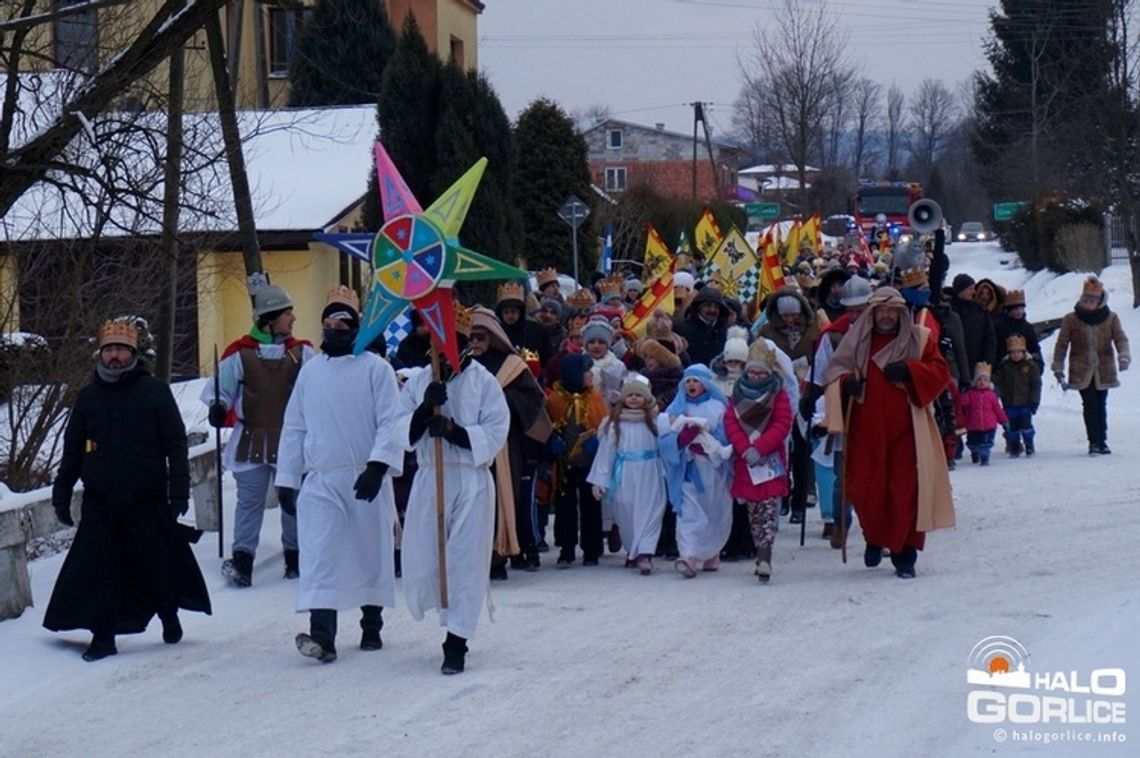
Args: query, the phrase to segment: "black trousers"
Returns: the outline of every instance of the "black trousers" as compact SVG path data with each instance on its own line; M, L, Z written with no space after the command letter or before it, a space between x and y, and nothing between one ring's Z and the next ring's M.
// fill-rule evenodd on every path
M602 556L603 544L601 506L598 500L593 497L590 484L586 481L588 470L564 466L561 471L561 480L555 508L555 531L556 543L563 551L570 552L579 543L585 557L595 558Z
M337 632L338 612L333 609L310 609L310 636L327 651L335 651L335 640ZM382 616L383 607L379 606L366 605L361 607L361 618L360 623L361 629L366 631L371 630L380 631L383 625Z
M793 422L791 457L792 490L790 498L791 509L796 512L801 512L805 510L809 492L813 491L814 485L814 480L810 456L811 452L810 444L801 434L798 426Z
M1096 390L1095 385L1091 384L1087 388L1080 390L1083 407L1083 414L1087 437L1090 445L1106 444L1107 432L1107 396L1108 390Z

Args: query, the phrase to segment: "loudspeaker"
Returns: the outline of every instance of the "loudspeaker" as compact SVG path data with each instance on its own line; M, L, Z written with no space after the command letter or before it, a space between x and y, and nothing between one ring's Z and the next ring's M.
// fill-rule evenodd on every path
M924 198L915 202L909 207L907 215L909 225L916 233L923 234L932 232L942 225L943 213L938 203L928 198Z

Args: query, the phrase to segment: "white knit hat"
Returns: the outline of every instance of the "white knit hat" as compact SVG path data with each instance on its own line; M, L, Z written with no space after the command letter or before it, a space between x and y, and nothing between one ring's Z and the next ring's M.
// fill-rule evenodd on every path
M692 274L684 271L676 272L673 278L675 287L682 287L691 291L695 284L695 280Z
M734 326L728 330L723 353L723 361L735 361L746 362L748 355L747 330L741 327Z

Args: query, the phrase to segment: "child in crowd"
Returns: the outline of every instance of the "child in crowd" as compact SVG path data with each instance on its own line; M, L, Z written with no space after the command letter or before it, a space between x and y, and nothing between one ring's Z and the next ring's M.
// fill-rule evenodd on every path
M973 383L968 391L962 395L961 401L967 433L967 446L971 452L971 461L982 466L989 466L989 459L997 427L1008 423L1008 418L991 383L991 365L982 361L975 368Z
M787 452L786 439L791 429L792 413L788 395L777 367L775 352L762 340L757 340L749 349L744 375L737 380L725 418L725 431L734 451L734 476L731 489L732 496L744 502L756 549L756 574L761 582L767 583L771 574L771 552L778 521L778 500L788 494Z
M640 376L631 375L620 390L620 401L598 429L598 450L587 480L593 485L592 495L612 509L627 556L626 567L636 566L644 576L652 572L652 558L660 536L666 501L664 473L657 446L659 429L655 400L648 382Z
M686 578L695 577L697 570L714 571L719 568L719 553L729 534L732 516L732 500L729 488L731 469L725 459L731 455L723 425L727 404L724 396L717 387L713 373L704 364L693 364L683 373L677 396L666 410L670 427L659 439L659 448L665 463L669 497L677 516L677 540L680 557L673 566Z
M1023 451L1027 457L1035 453L1035 430L1033 424L1033 416L1039 407L1041 391L1041 370L1035 358L1027 350L1027 341L1023 335L1015 333L1009 336L1006 341L1007 354L1000 362L993 376L995 387L1001 397L1005 412L1009 419L1004 435L1007 453L1012 457L1018 457Z

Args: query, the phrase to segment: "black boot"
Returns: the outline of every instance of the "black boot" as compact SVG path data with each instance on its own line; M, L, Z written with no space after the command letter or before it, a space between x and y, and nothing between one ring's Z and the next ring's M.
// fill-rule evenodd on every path
M899 554L892 552L891 561L896 570L896 575L900 578L916 578L915 565L917 558L917 549L911 546L905 546Z
M504 557L493 551L490 569L490 579L498 581L504 581L508 579L507 567L508 559Z
M866 567L871 568L877 567L881 563L882 555L882 547L877 545L867 544L864 553L864 563Z
M179 621L177 609L172 611L161 613L159 615L163 628L163 639L166 644L176 644L181 641L183 634L183 630Z
M93 662L117 654L117 649L115 645L114 634L94 633L91 643L82 656L84 661Z
M444 661L441 667L441 672L446 675L462 673L465 667L465 656L467 652L467 647L465 639L449 632L442 646L444 654Z
M253 555L245 551L235 550L231 559L224 561L221 568L222 573L234 587L243 588L251 586L252 580Z
M362 615L360 623L362 631L360 650L370 651L382 649L382 641L380 633L383 625L381 606L361 606Z
M288 580L297 579L299 576L299 551L287 549L284 552L284 564L285 562L284 578Z
M298 651L303 655L317 660L322 663L330 663L336 661L335 639L337 627L337 611L332 609L310 609L310 634L301 633L296 635L295 642Z

